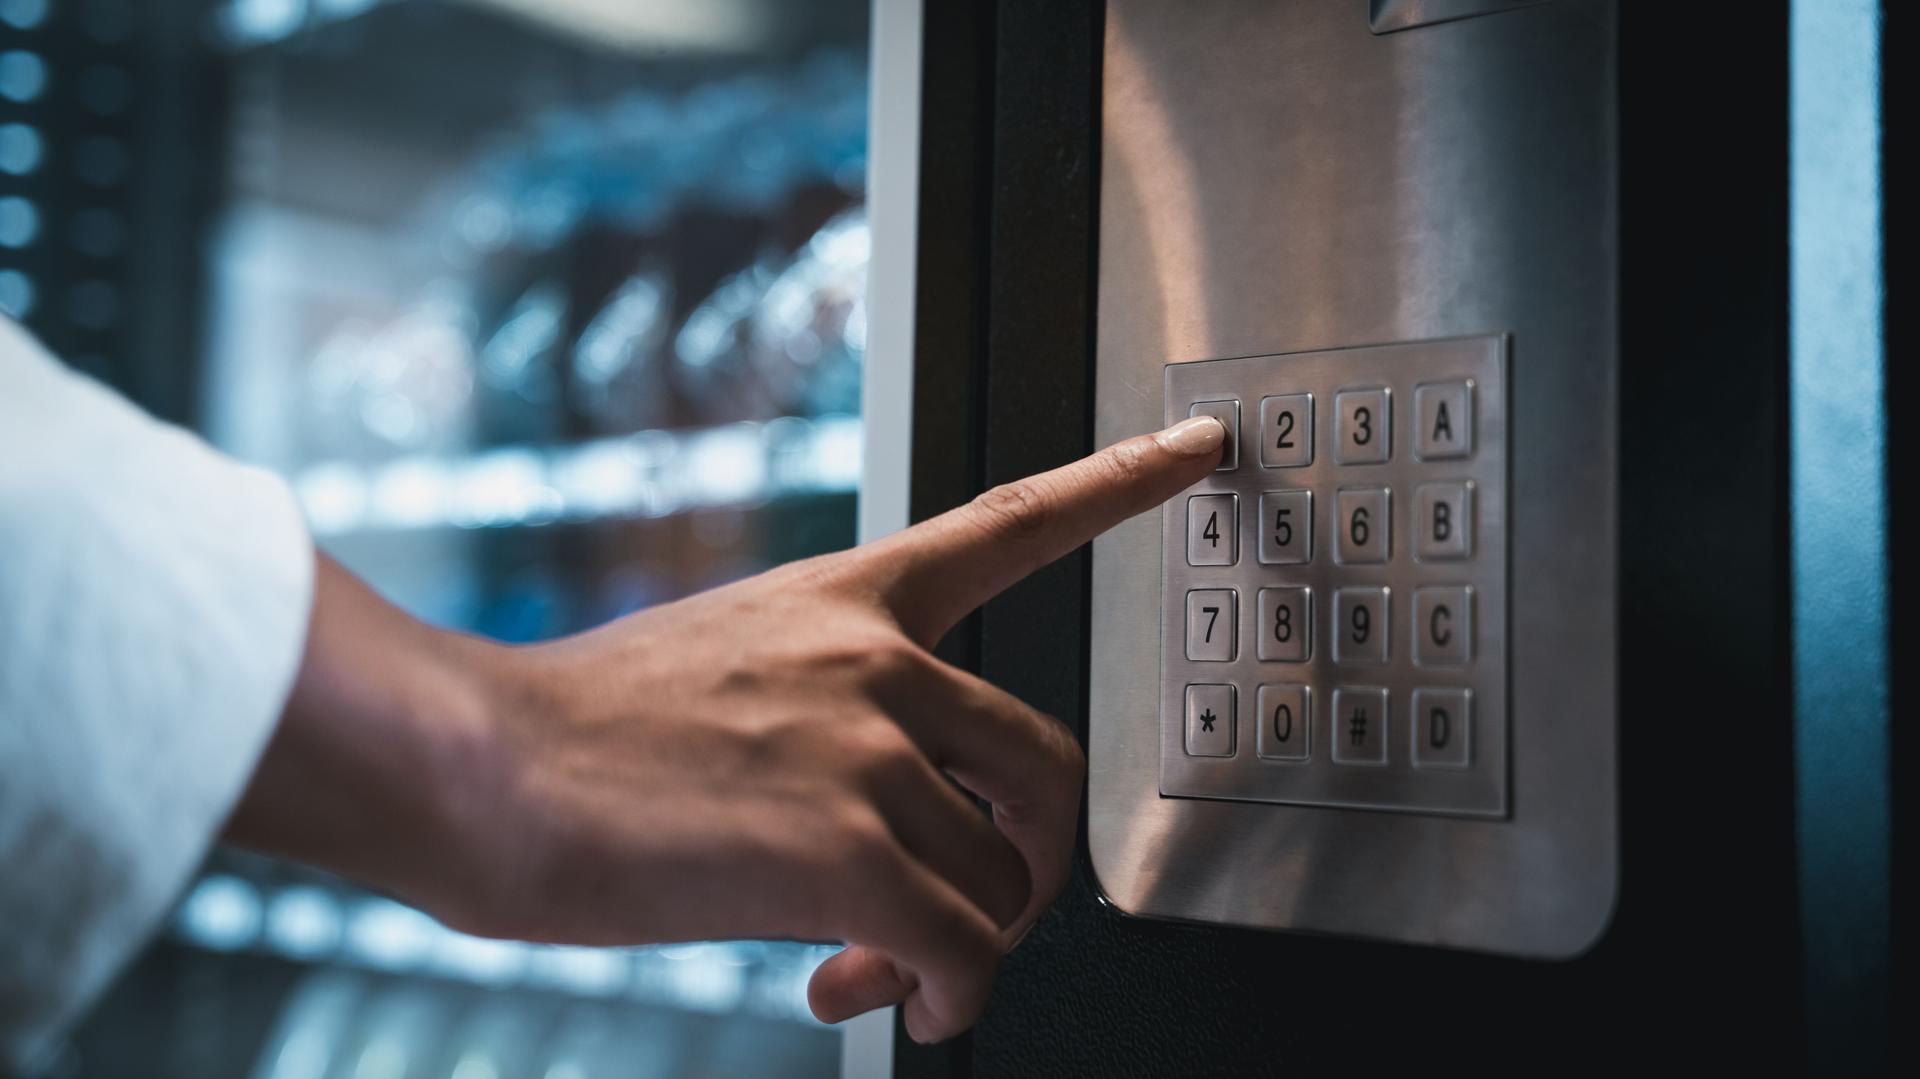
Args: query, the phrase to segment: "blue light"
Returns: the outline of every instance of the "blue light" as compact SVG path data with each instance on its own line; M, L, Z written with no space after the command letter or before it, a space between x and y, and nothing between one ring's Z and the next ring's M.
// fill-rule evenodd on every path
M1797 821L1805 978L1812 1070L1829 1071L1885 1042L1889 930L1890 816L1884 364L1878 0L1795 0L1791 16L1791 379Z
M30 102L39 96L46 84L46 65L38 55L22 50L9 50L0 54L0 96L16 102Z
M33 171L39 164L42 154L42 140L36 129L28 125L20 123L0 124L0 171L15 175L24 175Z

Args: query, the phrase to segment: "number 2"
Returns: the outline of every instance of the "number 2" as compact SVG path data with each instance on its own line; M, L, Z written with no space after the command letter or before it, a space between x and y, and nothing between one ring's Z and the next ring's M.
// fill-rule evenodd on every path
M1279 413L1276 420L1277 434L1276 449L1287 449L1294 448L1294 443L1289 440L1295 424L1293 411L1289 410Z

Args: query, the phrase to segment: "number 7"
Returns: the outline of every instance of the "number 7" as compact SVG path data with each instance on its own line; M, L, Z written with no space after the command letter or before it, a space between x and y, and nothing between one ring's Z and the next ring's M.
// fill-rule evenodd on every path
M1206 613L1209 617L1207 628L1202 641L1210 643L1212 630L1213 630L1220 608L1216 606L1208 606L1202 608L1203 613Z

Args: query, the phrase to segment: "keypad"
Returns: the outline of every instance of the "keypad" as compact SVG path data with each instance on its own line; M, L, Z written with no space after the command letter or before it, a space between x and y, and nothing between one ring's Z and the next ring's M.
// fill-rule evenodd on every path
M1166 368L1166 418L1208 414L1222 418L1233 438L1218 470L1164 509L1161 791L1163 795L1476 816L1504 816L1508 806L1506 663L1507 493L1506 340L1488 337L1172 364Z

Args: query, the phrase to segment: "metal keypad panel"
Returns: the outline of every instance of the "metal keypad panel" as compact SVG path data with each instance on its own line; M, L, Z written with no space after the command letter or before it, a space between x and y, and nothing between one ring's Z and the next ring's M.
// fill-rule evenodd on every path
M1204 413L1238 419L1237 441L1248 447L1163 511L1160 791L1162 795L1493 817L1507 814L1507 496L1506 339L1483 337L1175 364L1165 367L1166 419Z

